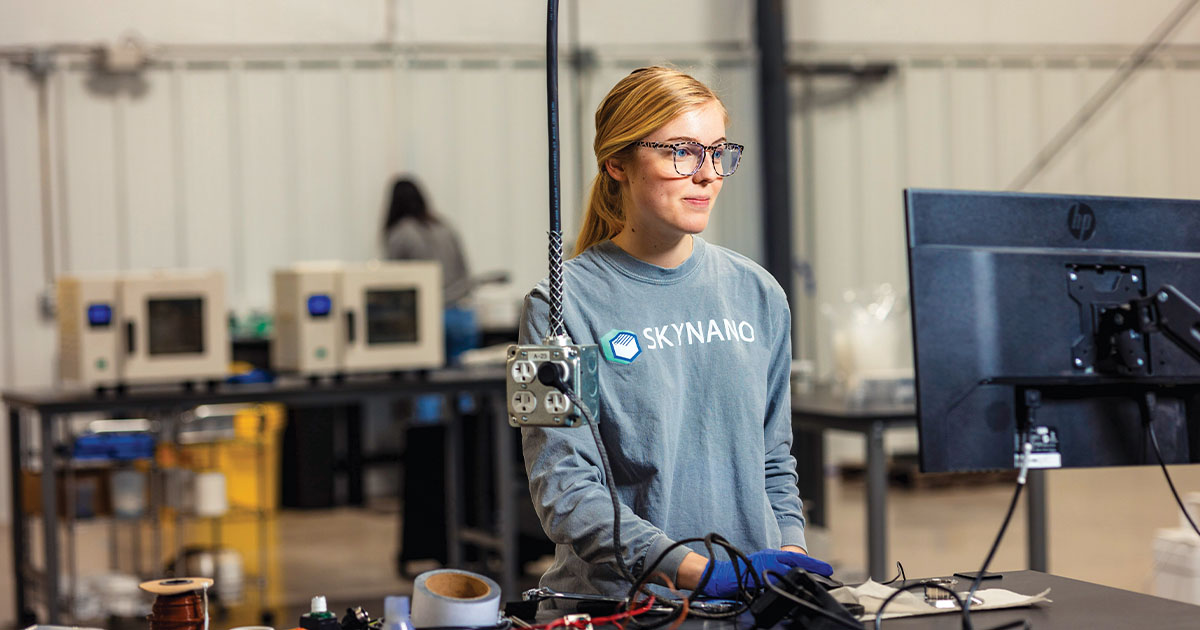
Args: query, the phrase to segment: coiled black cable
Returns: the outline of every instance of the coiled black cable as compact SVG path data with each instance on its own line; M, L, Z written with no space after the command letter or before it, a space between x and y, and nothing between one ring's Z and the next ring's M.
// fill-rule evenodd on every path
M688 615L704 619L730 619L738 616L747 611L755 596L763 589L764 580L753 570L753 566L748 556L716 532L705 536L680 540L667 547L645 570L631 588L628 597L631 599L645 587L659 566L670 552L686 544L698 542L703 543L709 559L716 559L716 547L723 549L734 565L738 583L738 591L732 599L738 603L726 612L713 613L688 608ZM666 625L674 621L685 609L682 603L663 598L662 603L675 609L676 614L658 622L647 624L638 622L637 626L648 630ZM714 564L710 562L696 587L686 601L689 605L695 601L710 580ZM748 584L753 579L753 588Z

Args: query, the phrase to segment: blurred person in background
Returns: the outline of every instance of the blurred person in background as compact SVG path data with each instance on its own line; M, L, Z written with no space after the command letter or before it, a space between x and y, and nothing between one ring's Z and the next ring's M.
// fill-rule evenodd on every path
M471 285L468 276L468 269L459 238L455 230L431 212L419 186L411 179L400 177L393 181L391 196L384 227L384 243L387 258L393 260L434 260L442 265L444 297L445 303L448 307L456 305L470 293Z
M419 186L408 177L398 177L393 181L391 195L384 224L383 235L386 257L391 260L432 260L441 264L445 313L446 358L448 363L453 363L462 352L478 346L480 334L473 312L466 301L475 285L470 276L459 237L452 227L432 212Z

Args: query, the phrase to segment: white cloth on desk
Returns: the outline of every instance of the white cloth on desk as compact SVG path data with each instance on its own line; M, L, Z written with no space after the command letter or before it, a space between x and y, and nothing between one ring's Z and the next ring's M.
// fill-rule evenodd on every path
M855 603L864 607L864 614L858 617L860 621L873 621L883 601L894 593L897 589L869 580L863 584L856 586L845 586L829 591L838 602L845 604ZM977 591L975 597L984 603L971 605L971 611L1024 607L1039 603L1053 601L1046 597L1050 589L1045 590L1037 595L1029 596L1002 589L993 588ZM909 591L900 594L888 604L883 619L945 613L961 614L961 610L957 607L946 609L936 607L926 602L921 591ZM969 588L957 594L965 600Z

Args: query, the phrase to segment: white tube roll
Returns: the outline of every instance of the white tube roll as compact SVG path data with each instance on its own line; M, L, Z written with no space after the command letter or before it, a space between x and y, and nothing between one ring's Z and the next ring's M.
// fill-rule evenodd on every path
M414 628L475 627L489 627L498 625L501 592L497 583L483 575L452 569L443 569L422 573L416 578L411 609L411 620Z
M206 472L195 475L195 515L203 517L215 517L222 516L228 511L229 507L227 496L225 475L220 472Z

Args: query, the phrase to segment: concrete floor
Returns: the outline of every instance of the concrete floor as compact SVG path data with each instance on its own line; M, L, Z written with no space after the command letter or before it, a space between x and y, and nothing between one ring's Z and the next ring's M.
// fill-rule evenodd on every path
M1048 480L1050 571L1060 575L1144 593L1153 593L1153 541L1156 529L1178 526L1178 511L1158 468L1053 471ZM411 583L394 574L398 522L394 510L338 509L281 513L274 529L280 607L275 608L275 628L292 627L314 593L328 596L331 610L342 614L349 605L362 605L377 616L382 610L382 596L411 592ZM890 556L902 562L909 577L950 574L955 571L978 569L998 529L1012 492L1012 486L994 484L929 490L889 490ZM865 564L864 485L831 477L828 485L830 528L811 539L812 552L834 563L839 578L849 582L863 577ZM80 574L104 571L108 556L107 525L96 521L81 524L79 536ZM1000 571L1025 568L1025 509L1021 505L991 568ZM14 626L11 557L0 553L0 629ZM214 623L215 630L260 622L253 603ZM1180 491L1200 490L1200 467L1174 467L1171 472ZM412 571L435 568L414 563Z

